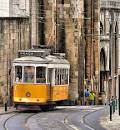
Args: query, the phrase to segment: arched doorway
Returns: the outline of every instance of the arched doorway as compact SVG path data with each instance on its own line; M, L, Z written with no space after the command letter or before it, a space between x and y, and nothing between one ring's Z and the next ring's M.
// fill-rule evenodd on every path
M106 61L105 52L104 48L102 48L100 54L100 92L104 92L105 91L104 87L104 83L106 76Z
M119 35L118 30L118 26L116 21L115 32L115 46L114 50L115 52L115 58L114 56L115 60L115 74L117 74L118 62L118 49L117 51L118 45L118 33Z

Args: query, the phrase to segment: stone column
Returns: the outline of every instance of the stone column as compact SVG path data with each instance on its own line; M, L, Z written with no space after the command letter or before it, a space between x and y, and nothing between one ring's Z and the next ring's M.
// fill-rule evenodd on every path
M100 7L99 0L85 0L85 5L84 3L85 9L85 31L86 47L86 54L85 65L86 69L85 78L89 81L91 85L90 89L96 91L96 92L98 91L100 71L100 66L99 68L100 62L100 32L99 34L100 26L99 24L100 20L99 18L100 14Z
M77 60L79 60L79 49L78 49L80 46L81 29L81 28L83 16L83 0L77 0L79 1L74 0L70 1L71 0L65 0L65 6L64 4L65 12L65 39L66 47L65 45L67 57L68 61L69 59L70 65L70 86L69 91L70 99L74 101L77 100L78 100L79 95L78 94L78 87L80 82L77 81L81 81L79 79L80 76L79 75L80 68L79 70L80 65L78 64L81 63Z
M38 11L39 7L38 0L30 0L30 30L31 36L30 34L31 42L31 47L35 45L38 45L39 43L38 35L39 35L38 31L38 27L39 13Z

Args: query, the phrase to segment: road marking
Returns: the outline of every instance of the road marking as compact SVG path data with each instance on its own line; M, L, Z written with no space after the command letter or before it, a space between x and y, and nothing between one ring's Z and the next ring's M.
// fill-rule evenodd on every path
M64 122L66 125L74 130L81 130L79 127L79 129L75 126L73 124L69 124L69 121L66 119L64 119Z
M96 130L94 129L93 128L89 126L84 123L84 126L90 129L91 130Z

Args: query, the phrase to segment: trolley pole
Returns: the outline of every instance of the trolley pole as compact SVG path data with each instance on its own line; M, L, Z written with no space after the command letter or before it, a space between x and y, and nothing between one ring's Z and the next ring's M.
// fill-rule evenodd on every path
M118 98L119 102L119 117L120 115L120 74L119 76L119 80L118 78L119 82L119 88L118 86L119 90L119 100Z
M112 121L112 103L110 101L110 121Z
M120 96L119 97L119 117L120 115ZM120 95L120 91L119 94Z
M7 110L7 102L5 102L5 113Z

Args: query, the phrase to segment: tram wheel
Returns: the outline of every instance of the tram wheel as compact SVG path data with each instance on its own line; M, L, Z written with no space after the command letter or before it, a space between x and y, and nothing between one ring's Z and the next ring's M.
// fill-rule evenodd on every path
M45 112L49 110L49 107L46 105L42 105L44 106L40 106L41 111L44 111Z
M16 105L14 106L17 111L18 109L18 105Z
M50 111L54 109L55 105L51 104L50 105L46 105L40 106L40 109L45 112L48 111Z

